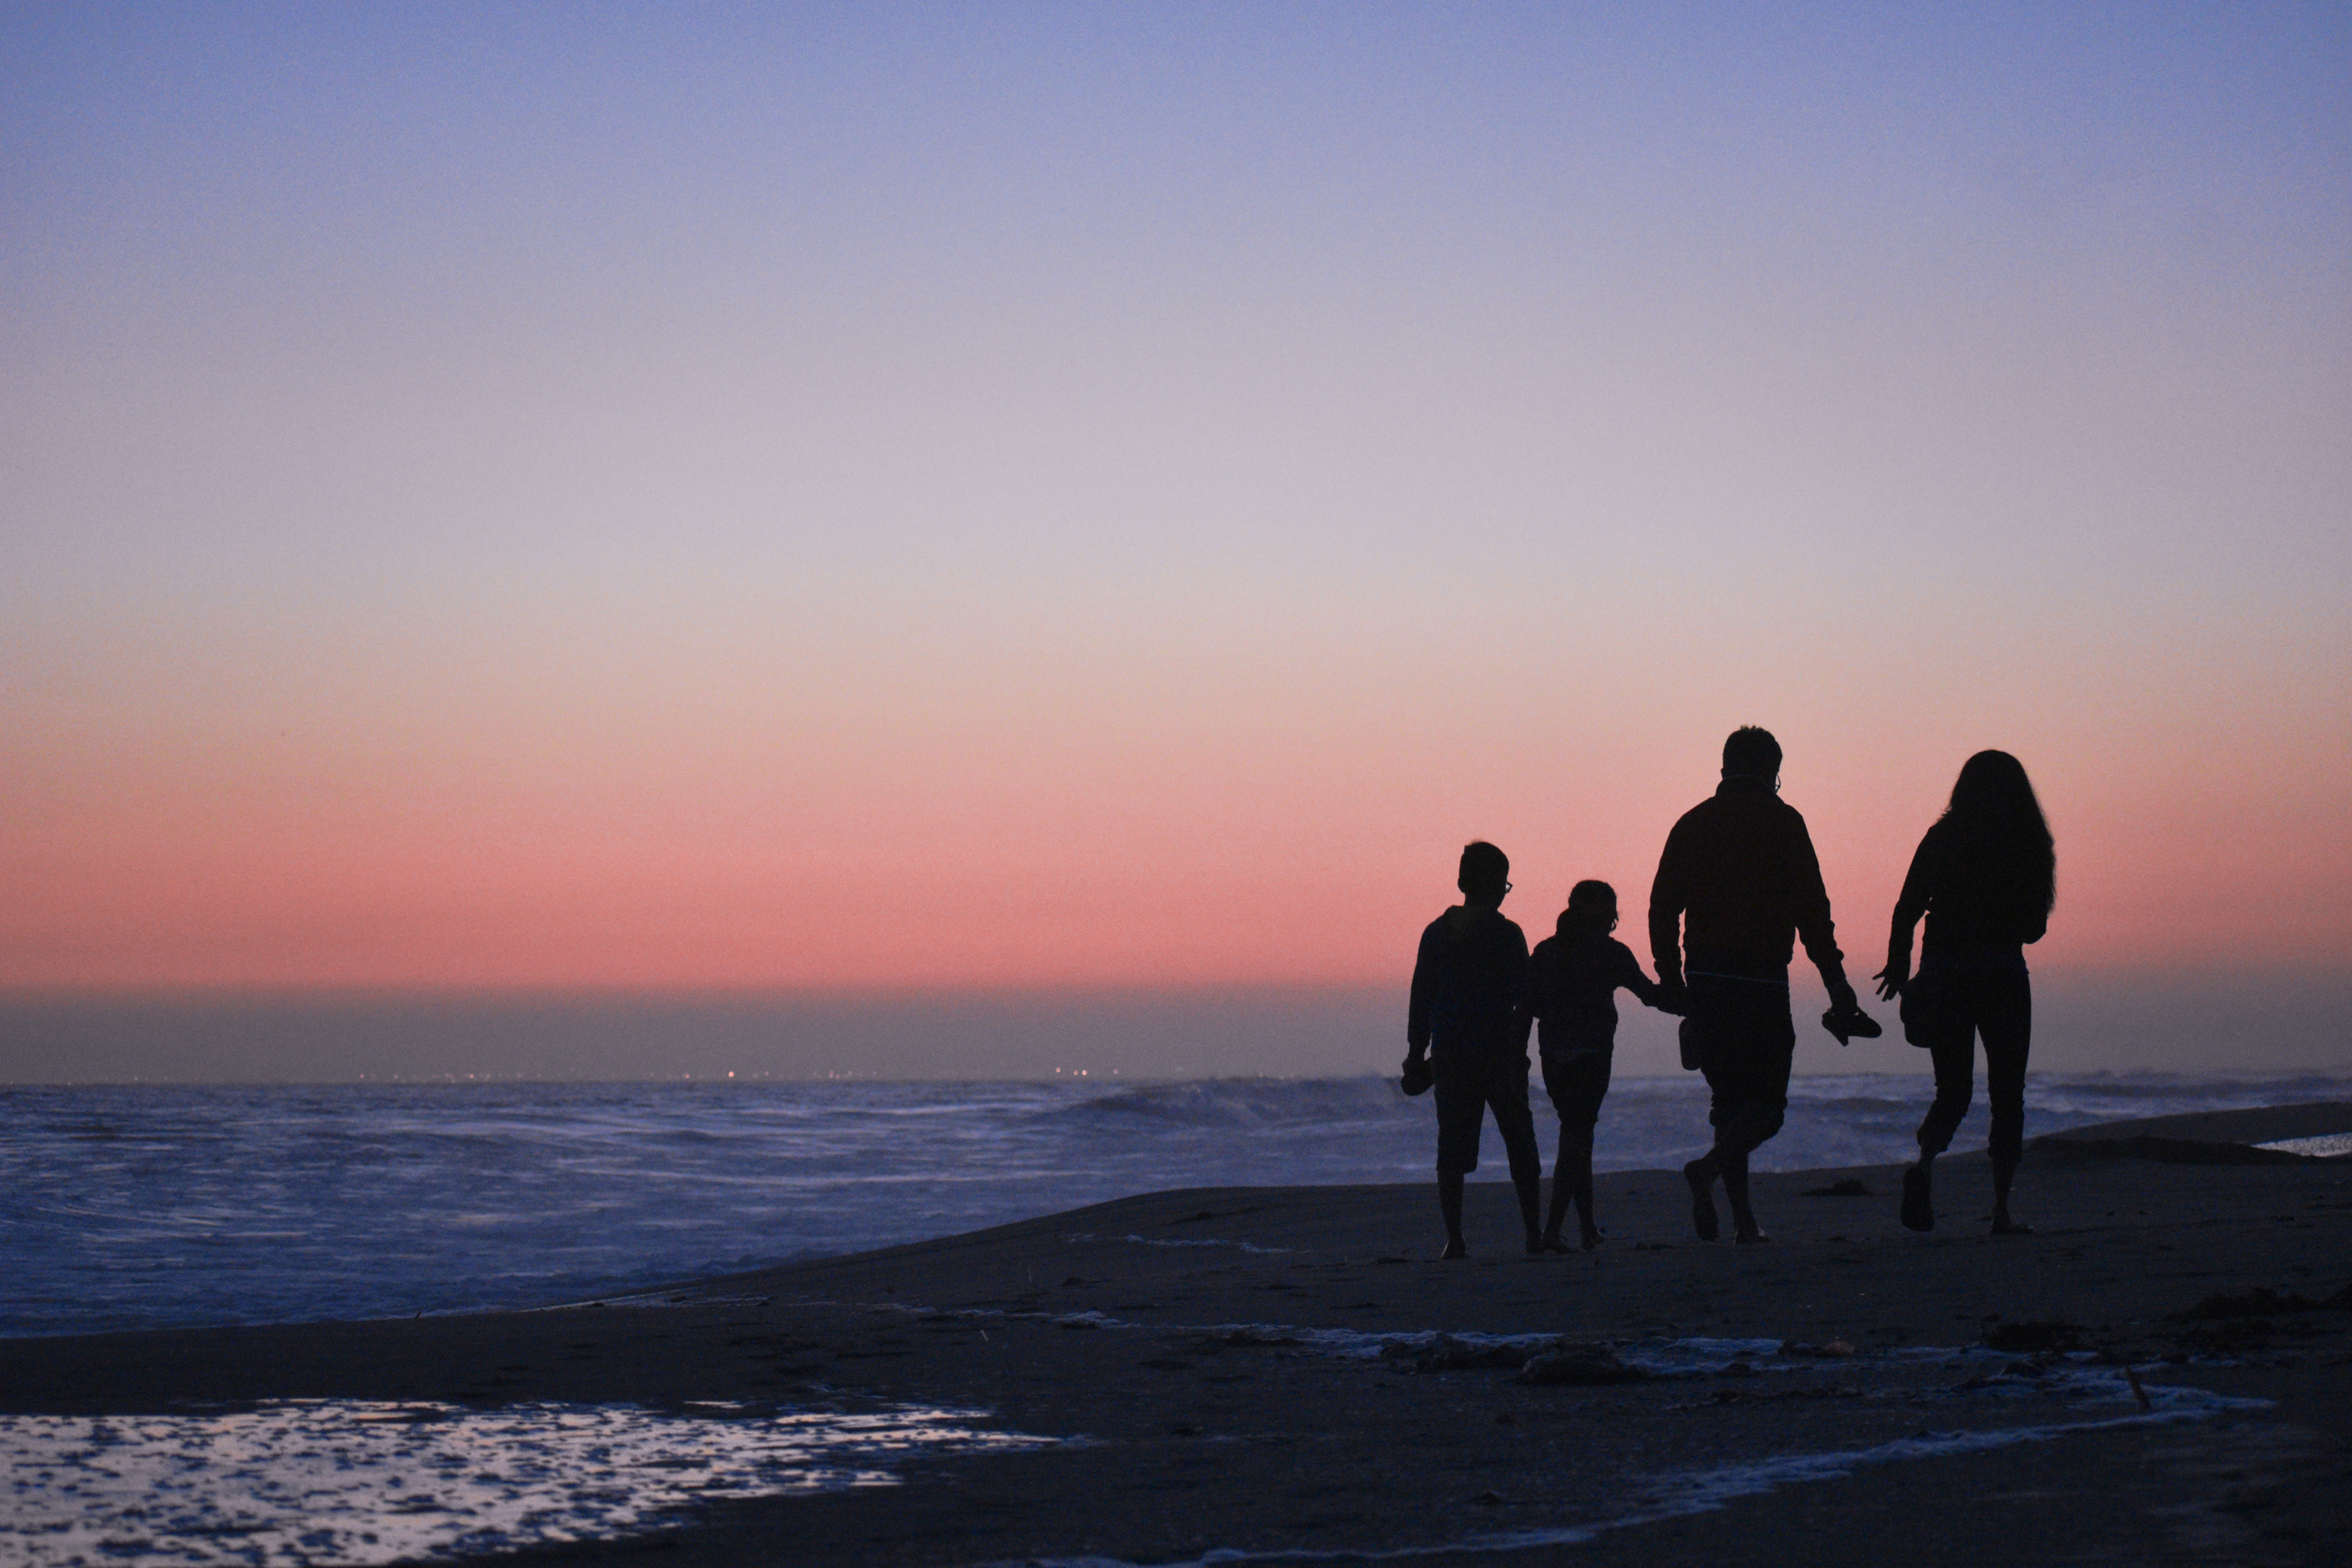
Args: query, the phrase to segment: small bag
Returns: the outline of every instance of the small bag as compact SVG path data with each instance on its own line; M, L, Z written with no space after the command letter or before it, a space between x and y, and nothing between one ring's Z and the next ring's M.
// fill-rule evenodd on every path
M1924 1048L1930 1047L1951 1011L1949 975L1937 971L1924 969L1906 982L1900 993L1899 1014L1907 1043Z
M1684 1069L1689 1071L1700 1070L1702 1064L1700 1043L1700 1026L1695 1019L1686 1016L1682 1019L1678 1027L1678 1038L1681 1064Z

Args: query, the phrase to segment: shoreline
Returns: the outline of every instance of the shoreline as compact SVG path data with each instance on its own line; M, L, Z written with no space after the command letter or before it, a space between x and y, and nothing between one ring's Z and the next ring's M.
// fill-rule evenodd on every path
M943 1237L1115 1197L1193 1185L1407 1183L1429 1177L1429 1109L1375 1075L1354 1079L1191 1081L1148 1086L915 1086L677 1090L664 1086L488 1087L393 1091L49 1091L14 1098L17 1183L0 1299L0 1335L47 1335L520 1309ZM1851 1074L1792 1084L1789 1126L1761 1152L1771 1167L1814 1169L1904 1158L1927 1095L1911 1079ZM2249 1086L2038 1077L2029 1130L2040 1133L2096 1121L2284 1101L2352 1100L2352 1073ZM1675 1168L1705 1148L1705 1084L1682 1074L1615 1084L1595 1155L1602 1173Z
M1013 1451L913 1452L887 1467L898 1486L719 1497L599 1541L501 1540L540 1560L599 1560L660 1545L668 1562L1184 1563L1207 1553L1412 1551L1515 1562L1677 1556L1859 1563L2073 1560L2092 1550L2137 1561L2341 1561L2352 1450L2352 1161L2241 1155L2254 1142L2352 1131L2352 1104L2160 1117L2047 1135L2029 1144L2016 1201L2035 1236L1987 1236L1990 1174L1980 1153L1937 1163L1938 1229L1914 1237L1895 1225L1896 1165L1758 1174L1768 1247L1696 1243L1678 1174L1656 1170L1598 1177L1608 1244L1593 1254L1523 1258L1507 1184L1469 1187L1469 1262L1438 1264L1433 1186L1202 1188L1147 1194L903 1247L690 1281L611 1302L430 1318L0 1340L0 1415L30 1419L251 1411L304 1399L482 1414L596 1407L753 1421L790 1409L867 1420L901 1406L970 1413L975 1428L1051 1440ZM1555 1341L1613 1346L1624 1382L1521 1383L1515 1365Z

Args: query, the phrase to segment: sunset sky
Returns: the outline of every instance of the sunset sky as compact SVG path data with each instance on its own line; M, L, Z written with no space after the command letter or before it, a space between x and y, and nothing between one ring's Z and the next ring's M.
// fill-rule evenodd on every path
M1877 968L1902 869L1968 753L1998 745L2025 761L2058 836L2061 900L2036 973L2352 973L2352 11L2339 5L25 5L0 17L0 991L1342 985L1397 984L1471 837L1514 857L1513 915L1542 935L1576 879L1614 881L1632 942L1665 829L1712 786L1725 731L1755 721L1780 735L1858 975Z

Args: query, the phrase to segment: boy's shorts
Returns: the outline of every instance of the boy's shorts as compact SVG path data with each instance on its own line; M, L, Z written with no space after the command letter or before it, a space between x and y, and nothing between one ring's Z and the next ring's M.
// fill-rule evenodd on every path
M1528 1089L1528 1062L1523 1050L1448 1052L1439 1047L1430 1052L1438 1123L1437 1171L1441 1173L1465 1173L1476 1170L1485 1113L1490 1106L1507 1152L1524 1148L1526 1161L1537 1158Z
M1584 1050L1559 1057L1547 1053L1542 1057L1543 1082L1563 1128L1588 1132L1597 1122L1600 1109L1609 1089L1613 1054L1603 1050Z

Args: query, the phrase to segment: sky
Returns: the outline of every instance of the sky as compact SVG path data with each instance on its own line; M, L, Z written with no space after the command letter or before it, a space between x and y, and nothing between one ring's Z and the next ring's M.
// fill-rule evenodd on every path
M0 997L518 993L825 994L1396 987L1470 837L1514 857L1512 914L1540 936L1578 879L1617 885L1632 943L1665 829L1713 787L1724 733L1751 721L1780 735L1857 975L1876 969L1907 854L1974 750L2013 751L2037 784L2059 845L2059 907L2034 963L2049 983L2345 989L2352 974L2352 13L2333 5L0 5Z

